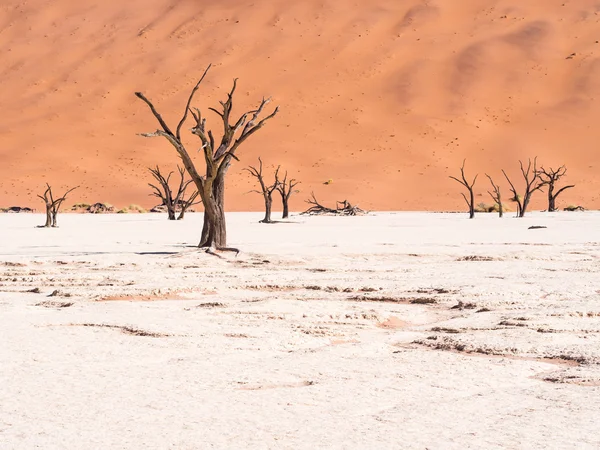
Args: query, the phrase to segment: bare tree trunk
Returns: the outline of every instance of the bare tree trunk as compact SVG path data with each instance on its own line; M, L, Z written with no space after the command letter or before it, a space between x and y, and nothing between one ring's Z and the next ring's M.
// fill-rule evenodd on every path
M520 214L520 217L524 217L526 211L529 204L530 198L530 196L526 196L523 198L523 202L522 207L519 214Z
M44 227L51 227L52 225L52 211L51 204L46 204L46 221Z
M199 247L209 248L213 247L218 249L226 247L226 225L224 211L213 197L209 197L204 202L204 210L205 208L203 231L202 241L200 242Z
M226 247L226 223L224 210L215 203L209 207L205 206L204 223L202 233L202 239L199 244L199 248L209 248L213 247L218 249Z
M267 195L269 196L265 196L265 214L264 219L260 222L265 223L271 223L271 215L272 203L272 199L271 195Z
M226 224L224 202L225 180L226 169L223 173L217 176L212 187L212 199L216 206L216 208L211 216L205 203L202 233L199 247L215 247L215 235L221 235L226 237ZM222 228L222 231L216 233L212 230L215 228L219 229Z
M289 199L287 195L281 194L282 198L283 210L282 218L285 219L289 217L289 210L288 201Z
M169 220L176 220L175 210L172 205L167 205L168 219Z
M548 212L552 212L556 211L555 200L555 196L553 195L554 189L554 183L549 183L548 186Z
M469 218L472 219L475 217L474 197L474 193L472 189L469 189L470 196L469 209Z

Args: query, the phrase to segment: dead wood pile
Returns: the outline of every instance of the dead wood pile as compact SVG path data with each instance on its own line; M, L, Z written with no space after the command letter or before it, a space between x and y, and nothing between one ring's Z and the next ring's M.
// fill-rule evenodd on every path
M357 206L352 205L346 200L341 202L337 201L335 209L326 207L326 206L320 204L313 193L311 193L311 198L305 201L312 206L300 214L305 215L335 215L354 216L367 214L368 213Z

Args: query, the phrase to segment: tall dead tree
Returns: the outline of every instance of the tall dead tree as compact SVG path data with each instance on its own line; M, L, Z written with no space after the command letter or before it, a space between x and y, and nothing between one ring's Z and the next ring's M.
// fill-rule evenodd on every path
M301 182L292 179L288 180L288 174L286 170L283 180L279 181L277 178L277 172L276 175L276 180L278 183L276 188L280 194L282 199L283 212L282 217L284 219L289 217L289 199L293 193L299 192L293 188Z
M464 159L461 168L461 180L451 175L450 178L458 182L462 185L467 189L469 194L469 198L463 193L461 193L463 197L469 208L469 218L473 219L475 215L474 198L474 193L473 188L477 179L478 175L476 175L471 183L468 182L465 175L464 170L466 159Z
M492 186L493 191L488 191L488 193L493 200L498 206L499 217L502 218L503 216L503 207L501 194L500 187L494 183L491 177L487 174L486 175L486 176L489 180Z
M544 184L540 177L537 167L537 157L534 157L533 164L530 158L526 170L521 160L519 162L521 172L525 182L525 190L523 196L519 195L514 185L509 178L504 170L502 171L510 186L511 191L514 195L513 199L517 204L517 217L524 217L525 214L533 193L542 188Z
M265 204L265 217L259 222L264 223L272 223L271 217L272 203L272 195L279 185L278 175L279 167L276 170L273 184L269 185L265 184L263 173L262 171L263 165L261 158L259 156L259 165L258 170L256 167L250 166L244 170L248 171L251 175L257 179L261 190L260 191L256 190L250 191L262 194Z
M556 199L564 190L575 187L575 185L568 185L561 188L555 192L555 185L562 177L566 175L566 166L562 165L556 170L551 168L547 170L541 167L538 172L540 178L544 185L548 185L548 190L547 194L548 198L548 212L552 212L557 210L556 205Z
M173 172L171 172L165 177L160 171L160 169L157 165L156 168L149 168L149 170L160 186L150 183L147 184L155 191L150 195L158 197L167 210L169 220L179 220L183 219L186 211L190 206L200 203L195 201L199 194L198 190L194 190L186 200L186 191L192 180L185 180L185 169L177 165L177 167L180 177L179 185L175 197L169 183ZM176 217L177 210L179 210L179 216Z
M44 227L57 227L57 216L59 211L62 204L66 199L67 195L74 190L78 188L78 186L70 189L65 192L60 198L55 199L53 195L51 186L47 183L46 185L47 187L43 195L37 195L45 202L46 210L46 221Z
M278 106L268 115L259 119L271 99L263 99L256 109L245 112L236 120L232 121L233 98L237 84L236 78L225 102L220 102L221 109L210 108L222 121L223 133L219 143L217 144L212 131L206 129L206 118L202 116L200 109L191 107L194 96L211 66L209 65L200 79L193 88L188 98L183 115L174 131L168 126L151 101L140 92L135 93L150 109L161 128L154 132L141 134L146 137L162 136L168 140L181 159L186 170L197 187L204 205L204 223L199 247L214 247L222 250L227 249L226 226L224 207L225 176L233 159L237 159L236 152L245 141L263 127L266 122L278 113ZM190 132L200 139L205 168L205 175L200 175L182 140L181 131L190 114L195 122Z

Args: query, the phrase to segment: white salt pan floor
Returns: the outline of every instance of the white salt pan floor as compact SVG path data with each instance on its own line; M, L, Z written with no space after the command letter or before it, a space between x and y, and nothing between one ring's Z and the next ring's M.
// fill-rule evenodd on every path
M294 215L288 223L259 224L260 213L228 214L229 244L242 250L241 254L210 255L195 249L203 216L191 213L184 221L170 222L162 215L61 215L59 229L36 229L43 219L40 215L0 215L0 449L32 449L376 448L453 449L478 448L600 448L600 213L533 213L523 219L482 215L470 221L463 214L379 213L362 217L308 217Z

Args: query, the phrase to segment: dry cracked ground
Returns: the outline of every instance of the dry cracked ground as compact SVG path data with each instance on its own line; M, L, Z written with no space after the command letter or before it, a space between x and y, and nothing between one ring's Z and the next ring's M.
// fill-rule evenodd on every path
M60 230L34 230L32 218L0 218L13 237L4 239L0 257L0 442L3 448L99 448L205 448L209 447L296 448L526 448L597 448L600 444L596 426L600 416L600 214L534 214L528 219L464 220L464 216L401 213L352 218L294 218L290 224L259 225L255 214L233 214L229 222L241 254L209 255L193 247L201 217L194 214L186 225L153 218L65 216Z

